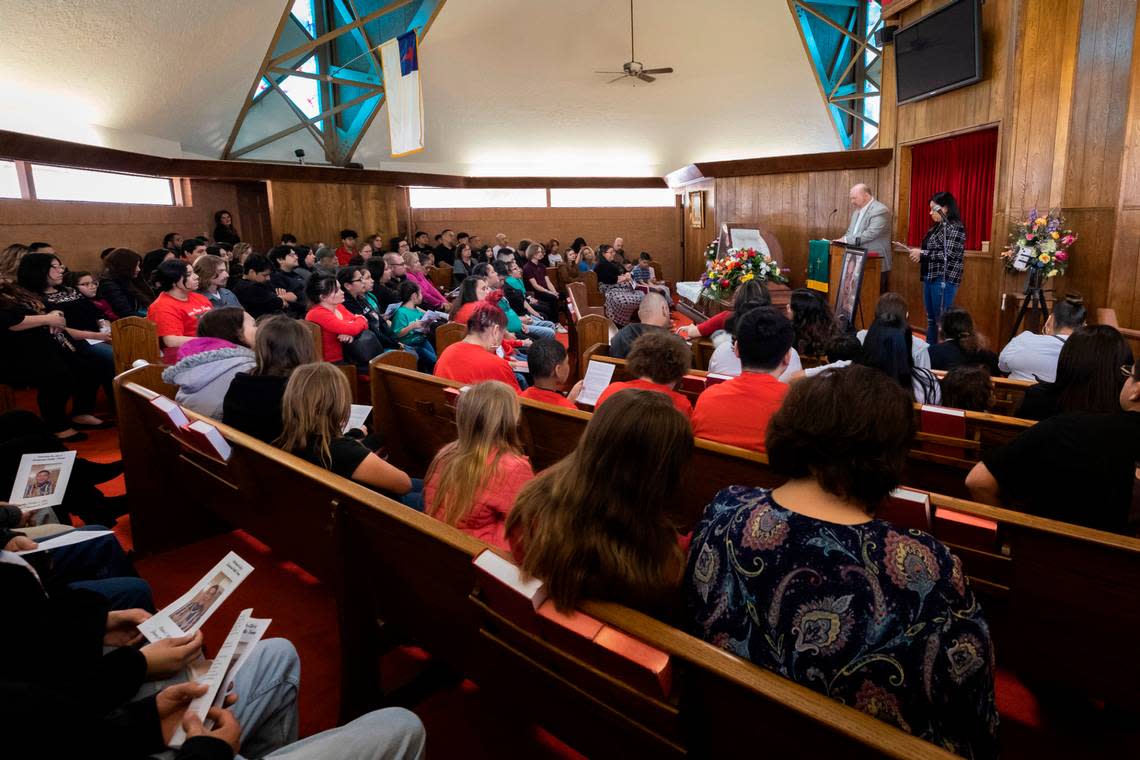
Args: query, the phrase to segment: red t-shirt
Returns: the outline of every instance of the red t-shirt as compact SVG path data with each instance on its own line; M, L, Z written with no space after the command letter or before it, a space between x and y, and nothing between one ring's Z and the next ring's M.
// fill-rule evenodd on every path
M361 315L354 315L345 308L343 304L336 304L336 313L323 306L314 306L306 315L306 320L315 323L321 327L322 357L324 361L336 363L344 360L343 345L336 336L344 334L356 337L368 327L367 319Z
M677 409L683 413L687 419L692 416L692 405L687 397L668 386L639 379L630 381L611 383L600 395L595 406L599 407L612 395L622 390L627 389L656 391L668 395Z
M355 254L355 251L351 251L342 245L335 250L335 254L339 266L348 266L351 259Z
M483 488L475 496L471 511L455 526L464 532L489 544L509 551L510 547L505 534L505 522L519 491L534 475L530 461L527 457L513 454L503 454L498 461L497 468ZM438 473L426 482L424 489L424 502L426 510L431 510L439 484ZM442 519L442 515L429 511L432 516Z
M459 324L466 325L474 309L479 305L478 301L463 304L454 315L451 320Z
M448 346L439 356L435 366L434 375L468 384L491 380L498 380L521 392L515 375L507 361L478 345L462 341Z
M203 295L193 292L187 294L187 300L183 301L173 297L167 292L163 292L150 305L147 312L147 318L156 324L157 332L160 339L167 336L177 336L192 337L196 336L198 317L212 309L210 301ZM162 345L163 360L171 365L177 363L177 348Z
M522 393L523 397L532 400L563 407L571 409L577 409L576 405L570 401L564 396L554 391L547 390L532 386Z
M708 388L699 396L692 418L693 431L696 437L740 447L764 453L766 432L769 421L781 405L789 387L768 373L743 372L740 376Z

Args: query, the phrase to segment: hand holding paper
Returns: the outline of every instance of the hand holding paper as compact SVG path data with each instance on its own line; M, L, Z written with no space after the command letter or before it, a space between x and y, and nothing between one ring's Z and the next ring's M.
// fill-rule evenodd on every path
M139 629L148 640L154 642L165 638L185 636L198 630L254 568L232 551L226 557L213 568L190 590L177 600L140 625Z

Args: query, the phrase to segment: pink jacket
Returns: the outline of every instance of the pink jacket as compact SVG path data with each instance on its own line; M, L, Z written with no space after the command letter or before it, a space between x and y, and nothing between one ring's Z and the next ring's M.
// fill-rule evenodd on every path
M407 278L420 286L424 304L432 308L437 310L446 303L446 299L428 278L423 273L415 273L408 271Z

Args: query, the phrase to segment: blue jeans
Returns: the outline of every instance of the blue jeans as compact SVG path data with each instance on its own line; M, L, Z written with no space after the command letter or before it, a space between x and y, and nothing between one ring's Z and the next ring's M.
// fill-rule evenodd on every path
M417 370L428 375L432 373L437 359L437 354L431 343L425 341L417 345L409 345L408 348L410 348L417 354L418 360Z
M923 291L924 305L927 316L927 325L926 340L931 345L935 345L938 341L939 325L942 314L953 305L954 299L959 286L954 284L937 280L928 280L923 283Z
M331 729L291 744L266 756L268 760L418 760L424 756L425 732L422 723L415 714L403 708L393 707L371 712L341 727Z
M523 329L524 336L536 340L554 338L556 334L555 323L545 320L535 319Z
M411 488L408 492L396 498L403 504L421 512L424 512L424 481L419 478L411 477Z
M293 645L288 640L273 638L260 641L235 677L233 691L238 696L232 710L241 727L241 757L262 758L297 741L298 734L298 716L297 695L300 677L300 665L299 658ZM183 671L177 675L166 680L146 682L135 696L135 700L146 698L169 686L187 681L187 671ZM171 760L175 753L169 750L151 756Z

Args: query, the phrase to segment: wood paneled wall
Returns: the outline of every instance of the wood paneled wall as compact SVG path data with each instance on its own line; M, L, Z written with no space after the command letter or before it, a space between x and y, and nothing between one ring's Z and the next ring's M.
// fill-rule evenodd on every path
M692 183L684 187L680 193L682 205L683 251L682 279L690 281L699 279L704 272L707 264L704 253L708 245L718 237L719 229L716 201L716 180L711 179ZM690 225L690 196L691 192L703 192L704 214L703 227L695 228Z
M998 127L999 137L992 240L987 251L969 251L957 303L973 312L980 329L998 346L1009 338L999 334L1002 294L1021 294L1024 280L1004 272L999 255L1007 241L1009 220L1018 218L1031 207L1060 208L1080 236L1068 274L1054 283L1059 293L1080 290L1092 307L1115 307L1124 326L1140 323L1140 126L1140 54L1134 43L1138 29L1137 0L989 0L982 6L984 79L980 83L923 101L897 106L894 91L894 49L886 46L879 148L894 148L893 161L879 169L776 174L718 178L715 184L715 215L720 222L757 222L778 236L795 285L802 284L809 238L841 234L850 215L846 189L859 180L871 184L877 197L894 210L895 239L904 239L908 221L910 149L915 144L977 129ZM912 324L925 325L917 266L896 255L891 285L909 299ZM918 0L898 14L904 25L944 5L948 0ZM829 226L827 218L833 208L840 208Z
M406 227L406 202L404 189L396 186L305 182L270 181L268 194L271 225L275 241L284 233L291 233L304 243L323 243L332 247L339 245L339 231L346 228L355 230L361 235L381 234L385 239L402 233Z
M850 219L849 192L853 185L864 182L877 192L880 169L864 169L760 175L718 179L716 183L717 218L723 223L755 222L778 238L783 254L782 266L789 268L793 288L805 285L808 260L808 240L837 237L843 234Z
M484 243L493 243L495 233L505 233L512 245L523 239L544 242L553 237L559 240L564 249L577 237L584 237L591 246L612 242L617 237L623 237L625 250L635 255L643 250L648 251L662 264L665 277L671 280L679 279L682 273L681 250L681 212L679 206L643 208L538 208L411 209L413 228L427 231L433 236L446 228L480 235Z
M221 209L231 210L236 226L243 238L262 251L270 244L268 208L264 182L226 182L202 180L181 180L186 206L153 206L132 204L0 199L0 248L14 242L28 243L38 241L51 242L70 269L101 271L99 252L110 246L128 247L141 253L160 247L166 232L178 232L184 236L201 235L212 236L214 212Z

